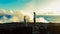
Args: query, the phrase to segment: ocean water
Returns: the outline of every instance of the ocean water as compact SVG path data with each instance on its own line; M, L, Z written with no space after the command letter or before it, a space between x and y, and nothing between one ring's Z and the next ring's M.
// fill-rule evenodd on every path
M10 22L10 19L13 17L10 15L0 15L0 23L3 23Z
M56 22L56 23L60 22L60 16L58 15L37 15L36 18L41 18L41 17L48 21L49 22ZM0 21L3 21L8 22L9 21L10 23L9 19L10 19L14 16L8 15L4 15L6 16L0 16ZM7 18L4 18L5 17Z
M13 17L10 15L5 15L1 16L0 14L0 18L1 20L4 16L9 19Z
M37 15L36 18L38 18L42 17L49 22L57 22L55 23L60 22L60 16L58 15Z

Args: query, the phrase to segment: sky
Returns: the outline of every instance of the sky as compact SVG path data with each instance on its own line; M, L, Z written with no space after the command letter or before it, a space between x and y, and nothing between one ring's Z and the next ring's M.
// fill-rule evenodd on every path
M11 22L13 20L18 21L23 21L24 14L25 15L30 17L27 17L27 18L32 20L33 16L33 12L36 12L37 15L60 15L60 0L0 0L0 14L9 14L14 16L11 20L10 18ZM39 19L36 20L40 21L40 17ZM60 19L56 19L58 20ZM21 15L20 16L20 14L21 14ZM16 18L16 19L15 20L15 18ZM21 19L22 20L20 20L20 19ZM59 21L59 22L60 22L60 21Z
M27 8L26 6L23 11L30 12L28 13L36 12L37 15L60 15L60 0L32 0L31 2L27 4ZM57 13L57 11L58 11L58 12Z
M28 12L36 12L38 15L38 13L42 13L41 14L50 12L51 13L56 13L56 12L59 13L60 13L60 0L0 0L0 9L11 10L22 10ZM41 11L42 12L40 12L40 11ZM58 11L59 12L57 12L57 11Z
M60 0L44 0L46 1L42 0L42 3L37 3L35 7L36 7L36 11L38 15L38 13L41 14L47 14L50 15L48 14L55 15L60 15ZM39 2L40 2L40 1L39 0Z
M25 7L23 6L27 6L25 5L32 1L33 0L0 0L0 9L8 9L6 10L15 9L21 9Z

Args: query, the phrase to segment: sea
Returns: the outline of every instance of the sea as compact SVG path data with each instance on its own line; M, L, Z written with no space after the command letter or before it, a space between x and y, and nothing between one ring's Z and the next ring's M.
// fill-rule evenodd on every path
M60 15L36 15L36 18L41 18L41 17L48 21L49 22L60 22Z

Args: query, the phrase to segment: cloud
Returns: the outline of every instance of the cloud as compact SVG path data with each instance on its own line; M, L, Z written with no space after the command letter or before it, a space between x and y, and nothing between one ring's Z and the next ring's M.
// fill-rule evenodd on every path
M32 21L32 15L28 13L23 11L24 10L21 10L16 12L16 16L18 16L19 20L22 21L24 20L24 17L25 15L28 23L31 19Z
M2 14L2 16L4 16L1 20L0 18L0 21L4 23L7 22L24 22L24 16L26 16L27 23L28 22L32 21L32 16L28 13L21 10L18 10L14 12L13 10L0 10L0 11ZM12 16L12 18L8 19L5 15L7 15L7 14ZM1 15L1 14L0 13L0 15ZM4 22L4 20L5 20L5 21ZM4 15L3 15L3 14L4 14Z
M6 10L2 9L0 9L0 14L2 14L2 15L6 13Z

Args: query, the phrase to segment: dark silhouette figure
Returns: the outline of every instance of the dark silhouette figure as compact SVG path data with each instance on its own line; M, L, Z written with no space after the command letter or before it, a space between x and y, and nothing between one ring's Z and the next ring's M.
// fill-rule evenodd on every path
M27 26L26 17L25 15L24 18L24 25Z
M26 16L24 16L24 21L26 24Z
M36 26L36 13L34 11L34 23Z

